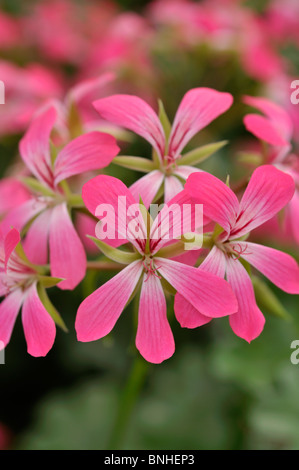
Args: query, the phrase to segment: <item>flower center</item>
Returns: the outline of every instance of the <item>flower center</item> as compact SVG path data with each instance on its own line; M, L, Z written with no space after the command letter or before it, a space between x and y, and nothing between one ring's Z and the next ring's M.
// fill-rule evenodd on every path
M149 279L150 275L153 275L158 278L161 279L161 275L160 277L158 273L157 275L157 270L160 268L157 266L155 266L154 259L150 256L145 256L142 264L146 274L147 272L147 277L144 282L145 282Z
M235 260L237 260L242 256L247 255L252 253L248 251L248 246L246 243L245 246L243 246L239 243L235 243L237 244L231 244L229 245L229 249L227 250L231 257Z
M167 156L164 156L164 162L163 160L164 166L164 172L168 175L172 174L177 168L177 164L176 160L173 156L169 155L165 155Z

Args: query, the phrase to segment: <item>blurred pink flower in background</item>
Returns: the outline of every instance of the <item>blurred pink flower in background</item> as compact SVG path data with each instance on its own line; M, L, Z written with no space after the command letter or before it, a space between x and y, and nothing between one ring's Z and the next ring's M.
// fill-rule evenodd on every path
M246 129L258 138L270 145L270 148L266 157L267 163L271 163L281 170L288 174L293 178L295 185L295 192L289 204L285 207L284 214L283 232L295 240L299 243L298 221L299 219L299 156L291 153L292 148L291 141L293 133L293 124L288 114L284 109L272 102L264 98L256 97L245 97L245 102L249 105L256 108L265 115L249 114L245 116L244 121Z
M33 115L45 100L50 98L62 96L63 88L62 81L58 74L39 64L30 64L24 67L17 66L10 62L6 61L0 60L0 76L5 85L5 106L0 106L0 135L21 133L26 129Z
M20 26L18 22L14 17L10 16L2 11L0 11L0 48L3 49L11 48L18 45L20 40L21 33Z
M119 150L114 138L110 135L97 132L88 133L78 137L67 144L57 155L53 164L50 143L50 136L58 116L54 107L47 109L33 120L28 130L20 143L20 153L25 164L30 172L37 179L36 194L33 190L31 198L8 213L1 223L1 230L6 233L11 226L20 230L33 219L26 235L25 246L26 252L30 253L30 261L40 264L47 264L48 254L48 239L49 241L49 255L52 275L65 279L58 285L62 289L73 289L84 277L86 269L86 255L80 239L73 226L69 212L69 194L62 189L59 183L72 176L107 166L112 160ZM75 258L72 253L76 253Z

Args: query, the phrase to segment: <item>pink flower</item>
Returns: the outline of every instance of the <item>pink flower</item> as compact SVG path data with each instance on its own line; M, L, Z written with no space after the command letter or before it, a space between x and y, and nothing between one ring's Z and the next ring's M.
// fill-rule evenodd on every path
M118 148L112 136L98 132L92 132L78 137L70 142L53 158L53 153L50 149L50 136L56 121L56 112L54 108L48 108L33 120L27 132L20 142L20 152L23 160L27 167L37 180L29 181L33 190L32 198L10 212L1 223L1 228L5 233L12 226L20 230L32 221L27 233L25 241L25 249L30 255L30 261L39 264L46 264L48 259L48 241L50 262L52 276L65 279L58 285L62 289L73 289L84 277L86 269L86 255L81 241L73 226L69 211L76 203L72 203L72 196L67 189L63 189L60 183L75 175L107 166L118 152Z
M186 182L185 189L195 202L202 203L204 213L217 223L220 227L216 229L212 237L213 247L199 269L210 272L227 279L235 293L239 306L238 311L229 317L230 325L235 333L249 342L257 337L263 329L265 320L256 303L253 288L249 274L240 260L247 262L263 274L277 286L286 292L293 294L299 294L299 269L297 263L291 256L275 249L245 241L249 232L270 219L286 205L292 197L294 192L294 183L290 176L269 165L264 165L255 170L240 203L230 188L215 177L207 173L197 173L190 176ZM182 326L193 328L202 324L202 319L198 317L198 312L178 293L175 300L175 311ZM180 317L178 312L185 312Z
M258 138L268 143L273 146L275 151L271 162L281 161L289 151L291 147L290 143L293 131L293 124L287 112L279 106L266 98L246 96L244 99L245 103L260 110L265 115L249 114L244 117L244 122L246 129Z
M26 187L22 182L18 180L13 177L3 178L0 182L0 217L4 216L8 212L26 201L30 198L30 194Z
M295 191L293 197L289 203L285 208L284 229L285 232L289 231L293 236L294 240L299 243L298 223L299 211L299 156L290 153L292 147L291 142L293 131L293 124L287 112L282 108L276 104L264 98L247 96L244 101L249 105L255 107L265 115L249 114L244 117L244 122L246 129L258 138L270 145L268 155L266 155L267 160L278 168L291 176L295 183Z
M16 19L8 15L2 11L0 11L0 46L2 50L8 48L16 46L20 40L20 30L19 25Z
M20 241L20 236L18 230L12 229L5 237L1 236L0 241L0 296L5 296L0 305L0 341L6 346L9 342L16 319L20 309L22 308L22 321L29 354L33 356L45 356L52 347L55 339L56 331L54 320L53 320L40 299L38 292L39 273L34 266L26 262L16 253L15 249Z
M83 35L84 19L84 12L73 2L69 0L55 0L51 1L47 1L38 2L31 10L30 15L23 17L23 30L28 44L39 49L42 55L56 62L62 62L80 64L84 59L88 45L87 38Z
M183 191L165 205L153 222L149 232L148 232L138 203L131 192L120 180L109 176L100 175L87 182L83 187L83 199L89 211L95 215L100 204L110 204L118 220L116 229L118 236L130 242L134 251L112 251L126 257L122 262L128 266L83 301L78 310L75 327L79 341L94 341L107 335L112 329L136 289L141 287L136 345L142 356L150 362L159 363L168 358L174 353L174 339L166 316L166 302L162 285L162 278L191 303L192 307L203 317L220 317L235 312L237 307L234 297L227 283L214 275L163 257L163 247L169 243L167 235L171 234L173 240L179 238L183 232L181 217L170 217L171 209L175 204L181 208L190 201ZM138 235L125 215L129 207L135 207L133 220L135 228L138 228ZM105 223L114 226L114 219L107 214ZM120 204L120 198L125 196L125 204L122 208ZM189 215L191 221L193 216L191 211Z
M59 136L65 144L73 138L84 133L97 130L106 132L112 135L119 133L120 129L112 125L108 126L106 121L101 120L92 105L94 100L106 95L111 91L111 84L116 79L115 74L108 72L98 76L80 81L70 88L63 100L51 99L45 102L38 112L42 112L49 107L55 107L58 117L56 123L56 127L59 132Z
M126 128L145 138L153 147L157 154L158 166L131 186L131 191L137 200L141 196L146 208L150 205L162 184L164 184L165 203L170 200L184 188L179 178L185 179L192 173L199 170L193 167L183 164L181 152L194 135L223 113L231 106L233 99L229 93L223 93L207 88L197 88L188 91L183 98L176 114L169 137L167 138L159 118L152 108L144 101L136 96L126 95L116 95L101 99L94 102L94 107L103 118L113 123Z
M7 61L0 60L0 77L5 85L5 106L0 106L0 135L12 134L16 134L25 130L29 124L32 117L36 111L47 98L60 97L62 93L62 86L60 77L55 73L49 70L45 67L39 64L32 63L24 67L19 67Z

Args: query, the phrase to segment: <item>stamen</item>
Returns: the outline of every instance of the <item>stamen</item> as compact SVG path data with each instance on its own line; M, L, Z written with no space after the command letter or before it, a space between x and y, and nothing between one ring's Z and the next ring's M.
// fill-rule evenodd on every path
M235 261L240 259L239 258L243 255L245 255L252 254L252 253L247 251L248 247L247 243L243 249L240 243L236 243L238 244L232 246L232 257ZM239 247L238 249L236 248Z
M155 268L154 261L152 258L149 260L149 264L148 264L145 259L142 264L145 269L147 273L147 277L144 282L147 282L151 274L158 278L161 279L161 276L156 272L159 268L158 266L156 267Z
M172 169L176 170L178 166L176 160L173 156L167 155L164 158L166 161L167 162L166 169L168 172L171 168Z

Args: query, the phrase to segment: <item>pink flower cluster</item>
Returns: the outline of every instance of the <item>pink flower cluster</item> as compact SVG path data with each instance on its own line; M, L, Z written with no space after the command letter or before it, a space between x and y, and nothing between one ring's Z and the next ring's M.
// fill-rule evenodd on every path
M224 146L226 142L207 141L199 147L194 139L217 119L230 112L234 105L232 93L199 86L190 89L184 94L171 124L161 100L157 111L152 107L155 94L148 82L156 75L150 59L150 50L157 46L157 39L168 30L172 41L188 49L207 42L216 50L228 49L237 42L246 73L270 87L271 78L277 70L285 78L286 68L263 32L265 25L274 25L279 33L278 43L288 37L298 42L294 19L285 17L279 22L276 2L267 13L262 25L255 14L233 1L205 1L198 4L184 0L154 1L143 17L133 14L119 14L112 2L91 3L85 8L65 0L38 4L30 16L14 20L4 14L0 16L0 46L9 51L25 35L24 49L36 48L51 64L66 63L78 68L76 84L66 84L59 68L28 64L22 67L0 59L0 79L8 84L6 102L0 112L0 134L22 133L18 143L20 158L0 182L0 339L5 346L9 343L17 316L20 311L29 355L45 357L55 342L56 324L66 330L65 323L47 295L47 288L54 287L64 290L74 290L84 279L89 268L103 270L108 257L118 273L82 301L76 314L75 325L78 340L84 342L98 340L111 332L126 306L136 297L138 304L138 325L136 333L136 348L148 362L159 363L174 355L175 343L167 312L170 297L174 296L174 314L181 327L196 328L226 316L234 333L249 342L258 337L264 328L265 318L256 301L253 282L252 267L288 294L299 294L299 266L291 255L250 238L258 227L265 227L283 213L285 229L298 246L299 188L299 159L292 147L295 125L291 113L268 98L245 96L244 102L262 114L247 114L244 119L245 129L261 142L261 149L247 156L252 172L234 192L229 177L225 182L199 167L201 163ZM128 142L141 137L150 145L152 157L122 154ZM128 187L121 179L105 174L108 166L111 173L116 166L145 174ZM102 233L112 226L116 233L114 241L95 238L99 225ZM163 204L154 219L149 209L152 203ZM53 35L49 28L49 18L63 34ZM195 205L203 207L203 217L197 222ZM114 219L107 211L99 211L100 206L113 208ZM124 71L128 63L133 77L129 80ZM134 81L143 76L147 77L140 88ZM101 12L102 30L94 18ZM192 239L193 250L186 250L186 241ZM256 69L257 53L263 67ZM184 217L179 217L173 207L180 209ZM90 249L90 239L94 242L96 251ZM82 7L87 20L81 21ZM1 36L1 23L7 32ZM135 45L141 31L143 39ZM119 201L125 201L124 212Z

